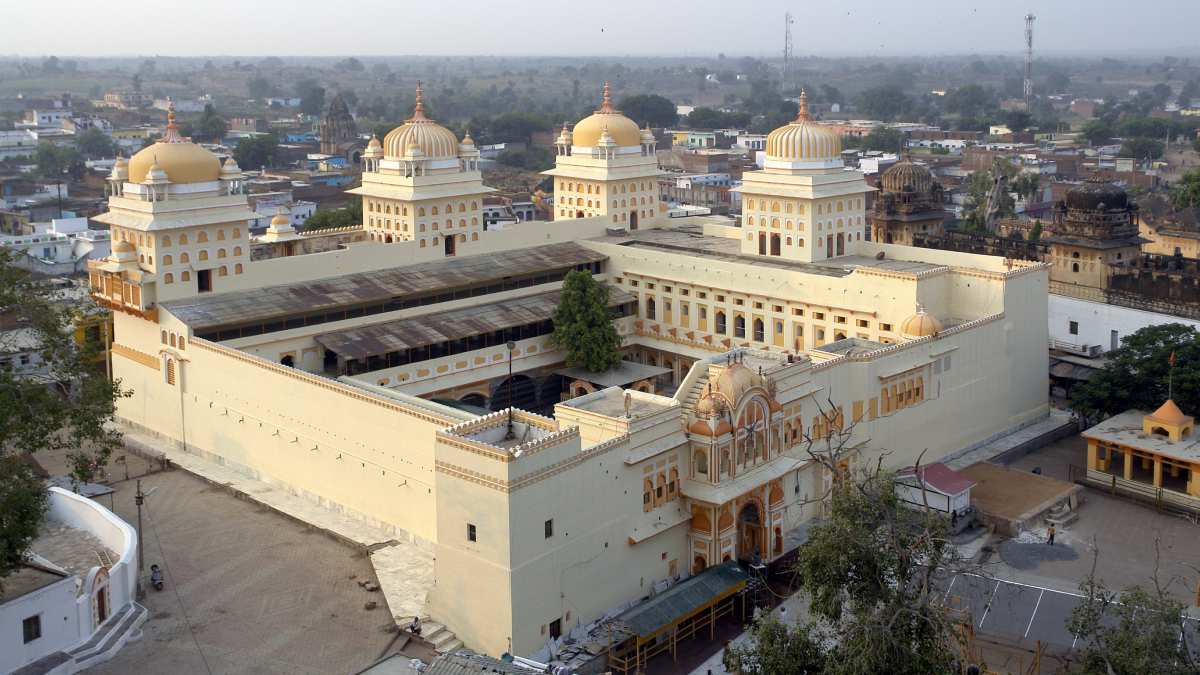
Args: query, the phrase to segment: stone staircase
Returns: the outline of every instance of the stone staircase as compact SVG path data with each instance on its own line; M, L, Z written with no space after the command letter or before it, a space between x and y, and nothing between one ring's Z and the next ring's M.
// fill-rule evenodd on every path
M428 613L428 589L433 588L434 559L432 550L427 546L413 542L403 543L394 541L372 547L371 559L381 591L387 601L388 607L397 625L403 630L409 625L414 617L421 617L422 639L431 643L439 653L447 653L463 648L464 644L444 625L432 619Z
M106 620L88 641L67 651L80 670L108 660L126 643L141 637L141 627L148 617L148 610L137 602L131 602Z
M436 622L431 621L422 623L422 638L433 645L434 649L439 653L451 653L464 647L463 642L456 637L454 633L441 624Z
M707 375L703 375L695 380L682 399L684 409L693 410L706 389L708 384L708 379Z

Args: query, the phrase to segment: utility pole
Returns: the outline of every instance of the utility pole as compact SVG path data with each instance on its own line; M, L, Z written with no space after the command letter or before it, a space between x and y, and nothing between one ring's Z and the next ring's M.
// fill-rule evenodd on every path
M137 507L138 560L138 570L137 593L139 598L143 596L144 592L142 578L144 567L144 547L143 528L142 509L144 502L145 496L141 488L141 480L138 479L136 485L135 503Z
M507 429L504 439L510 441L516 439L513 423L513 390L512 363L513 353L516 346L515 342L511 340L505 343L508 353L508 370L507 393L508 402Z
M785 40L783 58L783 65L781 85L782 92L785 97L792 95L791 70L791 62L793 55L793 43L792 39L791 26L794 21L790 11L785 14Z
M1032 77L1033 59L1033 28L1036 17L1031 13L1025 15L1025 35L1026 49L1024 69L1023 95L1026 102L1031 102L1033 97L1033 81Z

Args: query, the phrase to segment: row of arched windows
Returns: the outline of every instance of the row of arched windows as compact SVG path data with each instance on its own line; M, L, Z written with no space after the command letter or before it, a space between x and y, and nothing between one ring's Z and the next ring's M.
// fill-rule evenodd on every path
M174 257L170 254L163 254L162 259L162 266L170 266L174 264ZM179 255L179 264L190 264L190 256L188 252L181 252ZM203 249L197 252L197 258L201 261L209 260L209 255L208 250ZM238 257L243 255L243 250L239 245L232 248L232 257ZM223 259L227 257L226 249L222 248L216 250L216 259Z
M223 265L216 268L217 276L222 277L228 276L230 272L228 266ZM168 272L163 275L163 284L173 284L175 281L175 276L173 272ZM191 281L191 274L189 270L180 271L180 282L187 282ZM233 274L238 275L242 274L244 270L242 263L238 263L233 266Z
M678 498L680 486L678 469L672 466L668 472L660 471L654 479L648 476L643 480L643 509L646 513L651 510Z
M403 203L396 205L394 211L391 203L372 201L368 200L367 205L368 212L387 214L408 215L408 206ZM455 212L455 204L447 203L442 211L438 206L430 206L429 215L451 214ZM425 206L416 207L416 215L421 218L427 215ZM468 207L466 201L457 203L457 212L464 213ZM478 210L478 202L473 200L468 204L471 211Z

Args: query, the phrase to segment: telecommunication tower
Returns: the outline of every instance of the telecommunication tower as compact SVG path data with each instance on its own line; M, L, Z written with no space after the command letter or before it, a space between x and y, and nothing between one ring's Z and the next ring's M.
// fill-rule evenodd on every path
M794 21L793 17L789 11L785 15L785 41L783 57L783 66L781 84L781 88L784 96L792 96L791 70L793 54L793 43L792 39L791 26Z
M1026 48L1024 70L1023 92L1024 98L1028 101L1032 99L1033 95L1033 78L1032 74L1033 64L1033 28L1036 17L1031 13L1025 15L1025 36Z

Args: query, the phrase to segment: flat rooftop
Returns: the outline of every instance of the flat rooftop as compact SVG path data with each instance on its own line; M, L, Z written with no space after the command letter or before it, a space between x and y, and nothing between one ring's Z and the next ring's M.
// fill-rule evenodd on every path
M114 563L119 559L119 555L106 547L91 533L70 526L60 521L47 519L42 525L39 535L30 546L30 551L71 573L83 576L93 567L104 564L103 556Z
M1172 441L1165 437L1156 435L1148 435L1143 432L1143 418L1150 413L1136 410L1130 410L1114 416L1084 431L1082 435L1087 438L1092 438L1144 450L1164 456L1189 461L1200 461L1200 436L1194 434L1179 441Z
M838 355L853 356L864 355L887 346L883 343L876 341L854 337L843 338L815 348L812 351L824 352Z
M457 257L369 272L347 274L324 279L298 282L220 294L205 294L197 297L164 302L162 306L196 331L264 322L293 316L324 312L337 308L381 304L411 296L444 293L452 300L455 292L514 277L533 276L600 262L608 257L572 242L479 255ZM383 306L380 311L392 311Z
M614 386L566 401L562 405L614 418L626 418L626 393L630 394L628 414L633 417L652 414L670 408L672 399L635 391L625 391L618 386Z
M633 248L652 249L691 255L697 255L724 261L833 277L845 277L859 268L869 268L902 273L915 273L939 269L945 266L922 262L851 255L810 263L775 257L742 254L740 239L703 234L702 224L689 222L663 229L638 230L627 235L608 235L597 240Z
M566 368L555 371L555 374L568 378L582 380L601 387L621 387L633 384L642 380L673 372L670 368L660 367L628 361L622 361L615 367L599 373L589 371L584 368Z
M345 359L365 360L369 357L489 334L502 330L551 320L561 298L561 290L548 292L452 310L411 317L317 335L314 341ZM610 308L637 301L633 295L617 287L609 286Z

